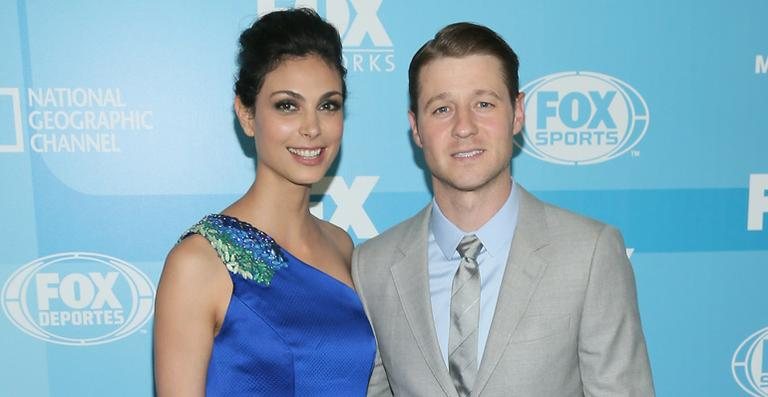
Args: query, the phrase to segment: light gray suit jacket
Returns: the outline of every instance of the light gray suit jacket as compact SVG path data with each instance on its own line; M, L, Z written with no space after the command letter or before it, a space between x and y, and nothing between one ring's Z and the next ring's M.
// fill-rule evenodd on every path
M652 379L637 307L634 277L620 233L613 228L544 203L520 188L520 204L517 224L491 328L472 396L654 396ZM375 331L379 352L369 386L368 396L457 396L439 349L431 307L427 263L428 226L431 209L429 205L418 214L358 247L353 254L352 271L354 281Z

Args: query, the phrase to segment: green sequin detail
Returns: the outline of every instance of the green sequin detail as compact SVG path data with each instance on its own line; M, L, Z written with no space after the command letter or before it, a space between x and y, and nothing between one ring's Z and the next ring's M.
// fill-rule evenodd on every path
M269 286L276 271L286 266L286 262L279 246L270 236L249 224L229 216L218 214L211 214L204 218L183 234L180 240L191 234L198 234L207 239L229 271L264 286Z

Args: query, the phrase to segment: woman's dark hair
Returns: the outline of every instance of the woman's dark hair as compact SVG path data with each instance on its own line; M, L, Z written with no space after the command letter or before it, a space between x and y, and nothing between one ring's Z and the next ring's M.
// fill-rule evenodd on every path
M341 39L337 30L329 23L325 21L313 10L305 8L271 12L258 19L252 26L244 31L239 38L240 50L238 58L239 70L234 89L242 104L249 108L253 107L266 75L277 67L279 63L288 58L315 55L322 59L339 73L342 83L342 94L346 98L345 68L343 64Z

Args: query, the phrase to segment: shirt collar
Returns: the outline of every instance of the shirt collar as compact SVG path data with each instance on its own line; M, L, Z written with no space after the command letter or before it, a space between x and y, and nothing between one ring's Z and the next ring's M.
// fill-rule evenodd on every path
M446 259L457 258L456 248L463 237L468 234L475 234L483 244L483 252L487 252L492 256L507 253L517 221L519 202L519 194L516 184L513 179L510 194L501 208L483 225L477 231L464 232L454 224L445 216L434 198L429 228L437 244Z

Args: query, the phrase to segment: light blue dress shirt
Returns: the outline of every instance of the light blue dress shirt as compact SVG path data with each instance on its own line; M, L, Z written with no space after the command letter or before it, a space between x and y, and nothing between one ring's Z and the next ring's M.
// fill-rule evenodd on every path
M448 342L450 323L450 301L453 278L458 269L460 258L456 248L464 235L475 234L484 246L478 258L481 285L480 300L480 313L478 333L478 366L483 354L494 313L517 221L519 203L518 190L514 181L510 193L505 203L493 217L476 231L464 232L447 219L434 200L429 225L428 258L428 271L432 310L438 341L445 364L448 365Z

